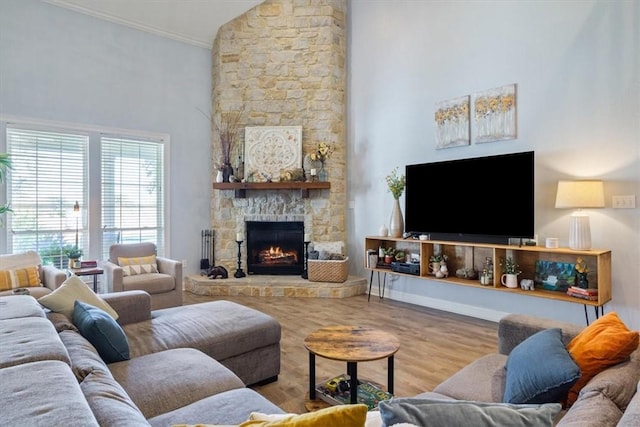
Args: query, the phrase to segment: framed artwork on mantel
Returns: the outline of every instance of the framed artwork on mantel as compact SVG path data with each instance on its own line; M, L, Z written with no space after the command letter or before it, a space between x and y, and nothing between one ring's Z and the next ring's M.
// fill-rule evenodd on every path
M436 131L436 149L453 148L451 147L465 146L470 144L470 126L469 122L470 116L470 98L468 95L462 97L441 101L436 103L435 119Z
M479 143L495 141L515 139L517 137L516 120L516 84L511 84L474 94L473 99L474 112L472 121L473 127L474 142Z
M260 182L279 181L281 172L302 167L302 126L258 126L245 128L245 175L251 182Z

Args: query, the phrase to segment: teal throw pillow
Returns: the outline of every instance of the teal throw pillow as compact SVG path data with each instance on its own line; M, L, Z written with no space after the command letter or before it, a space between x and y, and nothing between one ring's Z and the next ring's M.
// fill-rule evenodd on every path
M523 404L528 403L542 403L561 402L565 401L570 388L580 377L580 368L573 360L562 341L562 332L558 327L541 331L531 336L516 346L509 355L505 366L506 370L505 389L503 401L507 403Z
M455 400L408 398L395 398L388 401L383 401L378 404L383 425L388 426L401 423L407 423L425 427L458 426L491 427L537 427L552 426L554 418L561 411L561 405L556 403L539 405L522 405Z
M107 363L117 362L130 359L129 345L125 333L117 322L108 314L104 311L92 305L76 300L74 306L72 317L74 324L82 336L86 338L96 349L103 360Z

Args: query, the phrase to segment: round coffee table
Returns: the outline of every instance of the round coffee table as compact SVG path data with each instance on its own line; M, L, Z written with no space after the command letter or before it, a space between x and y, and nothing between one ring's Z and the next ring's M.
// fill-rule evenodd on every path
M393 393L394 354L398 351L400 346L399 341L394 335L371 327L338 325L321 328L308 335L304 341L304 346L309 352L309 400L316 400L315 355L328 359L347 362L347 375L349 376L350 390L355 391L350 393L350 403L357 403L357 367L358 362L372 361L387 358L388 362L388 380L387 389L389 393Z

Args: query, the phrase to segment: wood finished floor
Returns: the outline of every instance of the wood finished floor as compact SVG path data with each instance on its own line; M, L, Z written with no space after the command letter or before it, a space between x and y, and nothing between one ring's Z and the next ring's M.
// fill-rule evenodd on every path
M281 355L281 371L278 381L254 389L287 412L305 413L304 399L308 389L308 353L303 345L304 338L313 331L321 327L338 324L371 326L393 334L400 340L400 348L395 357L395 395L405 397L431 390L438 384L478 357L497 351L497 327L496 323L386 299L382 300L372 295L370 303L365 295L341 299L267 297L221 297L199 296L184 292L185 304L224 299L236 302L259 310L276 318L282 324ZM358 376L387 386L387 360L358 363ZM320 381L345 372L346 363L316 357L316 380Z

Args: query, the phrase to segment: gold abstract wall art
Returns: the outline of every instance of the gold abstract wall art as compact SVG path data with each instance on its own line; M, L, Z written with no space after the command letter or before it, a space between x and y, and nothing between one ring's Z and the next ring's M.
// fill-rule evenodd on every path
M436 103L435 119L436 131L436 149L441 149L469 145L470 143L470 98L469 95Z
M495 141L515 139L517 136L516 115L516 84L511 84L477 93L473 97L473 105L474 109L472 122L473 128L474 142L479 143Z

